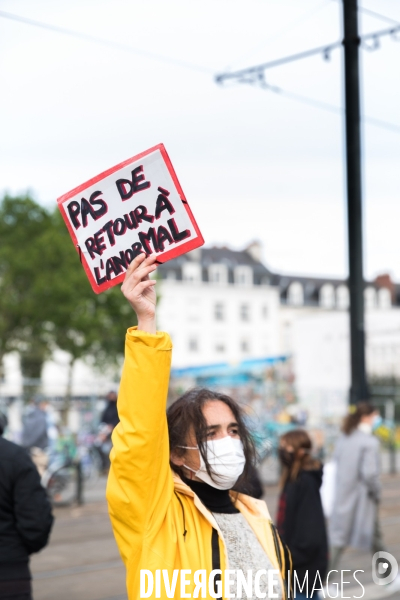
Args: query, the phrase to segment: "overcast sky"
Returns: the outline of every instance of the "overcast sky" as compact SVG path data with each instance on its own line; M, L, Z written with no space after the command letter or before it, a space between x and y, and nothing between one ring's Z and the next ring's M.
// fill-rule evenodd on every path
M265 263L273 270L296 273L346 276L347 270L346 213L345 209L342 117L250 85L217 86L213 75L266 61L341 39L341 4L334 0L71 0L64 2L45 0L0 0L0 16L0 190L16 193L30 189L39 202L54 206L57 197L104 170L156 144L163 141L207 243L241 248L255 238L263 242ZM397 132L364 124L364 170L365 272L368 277L388 271L400 282L400 76L400 44L386 36L377 52L362 51L364 114L397 125ZM333 51L329 62L318 56L267 71L268 84L339 107L342 103L342 50ZM5 18L4 11L131 47L131 51L71 37ZM399 0L365 0L363 6L400 22ZM360 14L362 32L386 29L390 24L373 16Z

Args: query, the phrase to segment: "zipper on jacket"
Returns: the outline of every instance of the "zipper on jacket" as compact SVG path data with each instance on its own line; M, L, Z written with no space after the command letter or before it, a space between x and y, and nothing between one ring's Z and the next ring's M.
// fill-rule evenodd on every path
M212 551L212 570L218 569L219 571L221 568L220 557L219 538L218 531L214 528L212 528L212 537L211 541ZM214 579L214 594L217 590L216 582L221 580L221 575L217 574ZM222 596L217 599L218 600L222 600Z
M184 540L186 543L186 535L187 533L185 521L185 514L184 507L182 501L176 491L174 491L175 494L180 504L182 510L183 522L183 534Z

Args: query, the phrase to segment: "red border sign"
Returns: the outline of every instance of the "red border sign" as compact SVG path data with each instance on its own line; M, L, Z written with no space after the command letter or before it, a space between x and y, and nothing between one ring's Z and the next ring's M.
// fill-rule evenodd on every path
M203 245L204 240L189 206L168 155L163 144L159 144L107 170L70 191L62 196L57 200L59 208L63 217L87 275L94 291L99 293L122 282L125 276L125 271L112 278L103 281L104 277L99 281L93 274L94 265L89 265L87 258L87 251L80 247L80 243L76 232L66 209L69 200L78 196L96 184L109 177L115 173L148 156L158 150L160 153L178 194L194 232L194 236L171 249L159 252L157 262L163 263L178 256Z

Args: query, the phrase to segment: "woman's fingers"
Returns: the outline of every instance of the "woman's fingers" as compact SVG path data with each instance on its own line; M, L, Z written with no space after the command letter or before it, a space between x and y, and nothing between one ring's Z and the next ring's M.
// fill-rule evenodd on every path
M153 287L156 283L156 281L154 280L147 280L140 283L136 286L136 292L138 296L142 294L148 288L149 288Z
M156 267L155 263L157 259L156 255L147 256L143 253L135 258L128 267L121 290L125 293L130 291L135 288L138 283L148 277L150 273L155 271Z

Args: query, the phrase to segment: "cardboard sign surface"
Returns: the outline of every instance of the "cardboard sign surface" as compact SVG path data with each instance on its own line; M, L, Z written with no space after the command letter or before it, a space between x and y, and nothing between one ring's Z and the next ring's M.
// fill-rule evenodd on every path
M162 263L203 245L204 241L187 202L163 144L160 144L104 172L59 198L57 202L94 291L99 293L123 281L126 269L135 256L143 251L149 254L157 253L158 262Z

